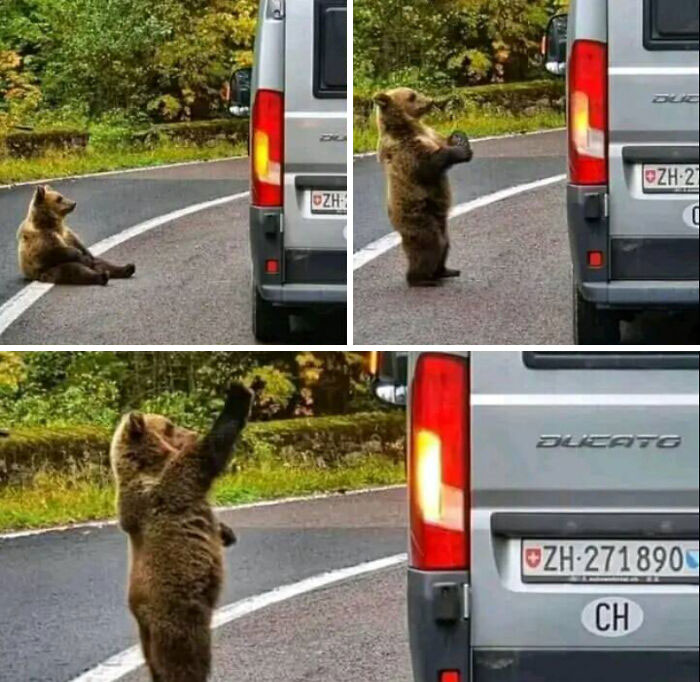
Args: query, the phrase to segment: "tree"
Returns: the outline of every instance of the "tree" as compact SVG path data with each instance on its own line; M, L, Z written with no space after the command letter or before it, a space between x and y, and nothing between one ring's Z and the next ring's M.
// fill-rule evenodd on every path
M219 90L236 63L250 64L259 0L1 0L3 4L0 28L0 55L11 55L19 64L11 74L15 82L21 73L24 87L36 85L44 111L62 109L92 120L114 111L133 118L177 119L208 115L220 105ZM7 96L9 75L0 70L0 94Z

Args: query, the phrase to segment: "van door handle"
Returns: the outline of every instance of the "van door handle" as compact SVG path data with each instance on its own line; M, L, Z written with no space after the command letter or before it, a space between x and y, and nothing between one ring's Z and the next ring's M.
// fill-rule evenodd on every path
M641 514L625 513L521 513L497 512L491 516L492 534L513 538L559 538L563 539L590 538L603 539L650 538L696 539L699 537L699 515L691 513L645 513Z
M635 164L644 163L684 163L691 164L700 162L700 148L697 146L625 146L622 150L622 156L625 163Z
M347 176L312 176L299 175L295 177L295 186L297 190L347 190Z

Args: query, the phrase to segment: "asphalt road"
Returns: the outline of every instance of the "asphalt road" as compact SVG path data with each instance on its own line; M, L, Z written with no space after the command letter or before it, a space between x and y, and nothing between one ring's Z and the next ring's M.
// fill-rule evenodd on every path
M571 264L567 234L564 182L523 193L450 220L451 253L447 264L462 270L461 278L446 281L442 287L430 289L409 289L405 283L405 257L398 246L354 271L354 343L359 344L573 344ZM500 190L566 173L566 142L564 130L547 133L479 142L474 145L475 157L472 162L449 171L455 204L467 202ZM375 156L354 161L354 242L356 251L392 231L384 207L384 180ZM669 316L646 314L632 323L623 323L623 343L698 343L698 315Z
M108 251L104 257L115 262L135 262L137 270L133 279L112 281L107 287L55 287L28 309L0 337L0 344L255 344L250 322L251 300L250 262L248 240L248 202L245 198L161 225ZM144 221L196 204L248 191L248 163L245 158L54 182L52 186L79 203L68 221L88 246ZM31 185L0 189L0 305L26 286L17 270L15 233L25 214L34 189ZM292 343L344 343L344 324L324 326L321 332L296 319Z
M114 527L77 529L22 538L0 540L0 623L0 679L4 682L66 682L139 641L125 602L127 560L125 536ZM405 630L403 572L400 567L349 581L275 605L217 629L215 637L213 679L217 682L331 680L342 682L390 679L394 682L408 682L409 668ZM229 511L219 515L239 533L239 543L227 551L227 580L220 606L328 571L405 552L405 490L396 490ZM142 669L124 680L148 680Z

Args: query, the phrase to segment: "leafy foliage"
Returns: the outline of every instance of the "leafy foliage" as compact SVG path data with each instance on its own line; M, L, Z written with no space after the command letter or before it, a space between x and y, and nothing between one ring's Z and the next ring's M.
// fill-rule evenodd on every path
M250 64L257 13L258 0L78 0L0 0L2 11L0 33L0 126L14 124L18 121L34 123L53 116L76 124L121 112L136 120L180 120L206 117L221 107L219 90L236 64Z
M550 16L566 7L568 0L411 0L354 0L355 84L363 88L376 84L383 87L401 84L425 89L520 80L531 77L537 65L540 41Z
M167 414L180 423L199 429L205 428L221 406L225 390L232 381L242 381L256 391L253 419L261 420L346 413L363 409L377 409L377 403L371 398L361 358L358 354L339 352L164 352L58 352L39 351L35 352L3 352L0 356L0 425L4 427L45 425L58 426L91 424L110 428L124 411L134 409Z

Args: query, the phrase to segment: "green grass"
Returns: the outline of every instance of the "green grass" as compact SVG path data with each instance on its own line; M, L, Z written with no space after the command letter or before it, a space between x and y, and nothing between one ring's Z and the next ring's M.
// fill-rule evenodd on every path
M505 134L524 133L542 129L550 129L565 126L565 115L553 112L544 111L533 115L480 114L446 118L428 118L425 122L444 134L449 134L455 130L460 130L468 134L470 138L474 138ZM368 124L355 124L354 130L353 149L354 153L358 153L376 150L378 138L374 116Z
M26 181L132 168L155 166L172 163L192 161L204 161L247 154L247 146L243 144L233 144L222 140L210 145L201 146L164 143L152 148L131 148L97 149L89 146L85 152L65 153L53 152L40 157L24 159L0 157L0 185Z
M277 498L401 483L405 480L404 464L379 455L365 455L342 467L330 468L287 466L280 463L270 463L223 476L216 483L212 498L213 504L226 505ZM8 486L0 489L0 531L36 528L111 518L114 514L114 488L108 477L83 477L52 473L38 473L29 485L21 487Z

